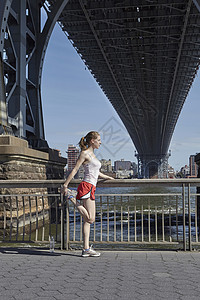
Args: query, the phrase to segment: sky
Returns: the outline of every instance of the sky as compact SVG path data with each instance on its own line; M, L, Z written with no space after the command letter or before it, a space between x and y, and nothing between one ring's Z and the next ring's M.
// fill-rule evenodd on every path
M79 139L92 130L100 132L102 141L102 145L95 154L100 159L111 159L112 163L116 160L122 159L137 162L135 155L135 147L126 129L109 101L106 97L64 33L57 23L50 39L45 58L42 77L42 98L45 133L45 138L51 148L60 150L63 157L67 157L66 151L69 143L78 146ZM176 126L170 146L171 156L168 163L178 171L183 166L189 163L189 156L200 152L200 119L199 115L200 109L200 71L195 80L187 98Z

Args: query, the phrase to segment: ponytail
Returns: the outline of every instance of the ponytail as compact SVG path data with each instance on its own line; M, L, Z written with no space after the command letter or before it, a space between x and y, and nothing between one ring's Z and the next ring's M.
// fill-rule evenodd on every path
M89 132L84 138L83 136L79 142L79 146L81 149L81 151L87 150L90 145L90 143L92 139L96 139L100 134L99 133L95 131L93 131Z
M85 139L85 137L82 137L80 141L79 142L79 146L81 149L81 151L83 151L87 149L88 147L87 148L87 143Z

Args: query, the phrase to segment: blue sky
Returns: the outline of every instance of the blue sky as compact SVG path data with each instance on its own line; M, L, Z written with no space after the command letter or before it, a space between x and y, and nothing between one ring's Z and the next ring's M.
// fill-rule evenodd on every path
M68 144L72 144L77 145L81 137L89 131L93 130L100 131L102 139L102 145L96 154L99 158L111 159L112 163L116 160L123 159L137 162L134 155L135 149L134 145L120 119L110 103L96 82L67 38L58 25L56 25L50 40L46 55L43 69L42 84L42 94L43 110L45 129L45 135L50 147L61 150L62 156L66 157L66 152ZM178 171L183 165L188 164L189 155L200 152L200 128L199 124L200 98L200 74L198 74L188 96L177 124L171 143L170 147L172 154L168 162Z

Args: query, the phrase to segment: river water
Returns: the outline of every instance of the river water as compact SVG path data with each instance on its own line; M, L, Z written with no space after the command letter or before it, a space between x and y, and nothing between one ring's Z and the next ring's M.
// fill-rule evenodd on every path
M118 241L129 241L143 241L153 241L156 239L162 241L179 241L183 239L183 213L182 188L178 187L149 187L141 186L139 187L97 187L96 194L96 213L95 232L93 224L91 227L91 233L92 239L95 235L95 240L100 240L107 241L109 235L109 241L114 241L115 238ZM78 241L80 237L80 218L77 211L74 219L74 212L70 210L70 240L74 239L74 228L76 229L75 238ZM195 196L192 195L191 198L192 236L195 236ZM188 205L187 190L185 198L186 200L185 208L186 216L186 234L188 234ZM165 194L165 196L147 196L146 194ZM195 194L197 189L191 188L190 193ZM115 222L116 220L116 233L114 233ZM113 196L106 196L111 194ZM101 201L100 198L99 193L101 196Z

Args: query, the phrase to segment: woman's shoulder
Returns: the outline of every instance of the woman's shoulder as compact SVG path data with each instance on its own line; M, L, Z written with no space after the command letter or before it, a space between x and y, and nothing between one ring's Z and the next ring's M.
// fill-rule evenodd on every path
M92 155L91 151L88 150L88 149L83 151L82 150L81 154L83 158L85 158L86 161L90 161L94 156Z
M88 150L82 150L80 154L81 157L87 158L89 154Z

